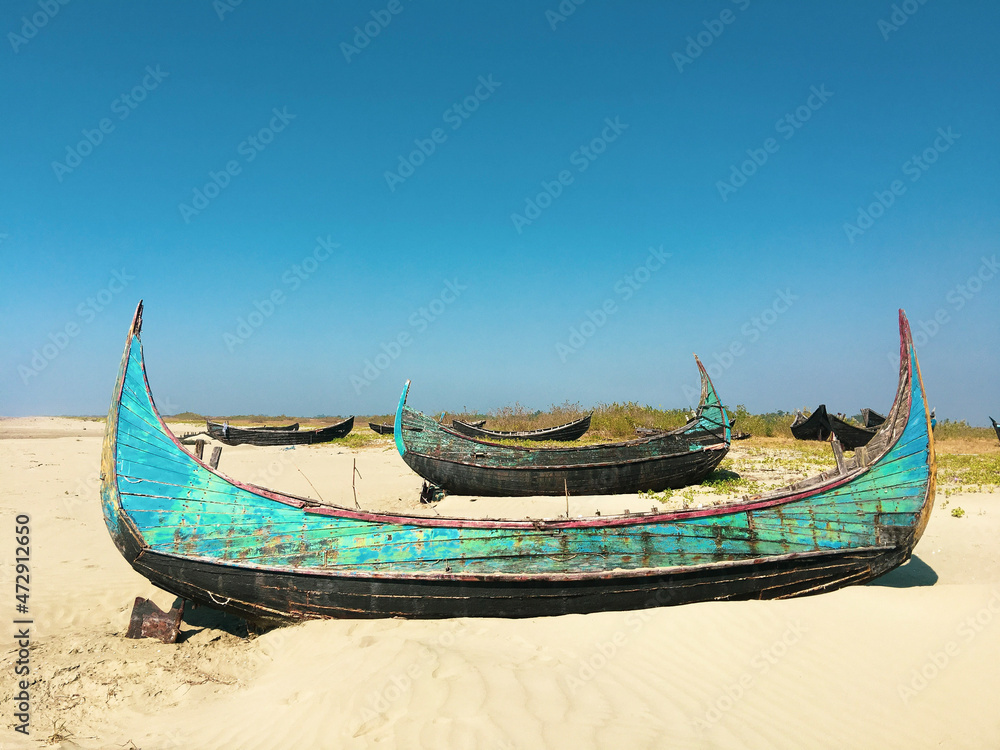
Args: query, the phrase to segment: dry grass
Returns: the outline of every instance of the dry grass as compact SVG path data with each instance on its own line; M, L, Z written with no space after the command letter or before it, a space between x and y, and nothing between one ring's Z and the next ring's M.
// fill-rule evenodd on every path
M995 436L975 438L955 438L943 439L938 436L935 429L935 449L938 454L1000 454L1000 444Z

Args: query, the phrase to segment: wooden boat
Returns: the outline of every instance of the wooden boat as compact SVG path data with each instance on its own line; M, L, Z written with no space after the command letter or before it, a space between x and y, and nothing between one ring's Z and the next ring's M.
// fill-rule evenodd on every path
M582 418L562 425L534 430L520 431L501 431L487 430L482 426L485 422L479 424L469 423L458 420L452 420L452 429L457 432L470 437L487 440L508 439L539 441L570 441L578 439L589 429L592 415L588 415Z
M226 430L229 424L210 421L206 421L208 435L214 439L221 440L226 434ZM243 429L251 429L257 431L279 431L283 432L292 431L297 431L299 428L299 423L294 423L290 425L276 426L264 426L245 428Z
M258 446L279 446L323 443L346 436L353 428L354 416L341 422L322 428L307 431L233 427L227 424L209 423L211 437L227 445L248 444Z
M831 430L825 405L821 404L807 419L802 411L797 411L794 419L790 426L791 431L794 437L799 440L805 440L826 441L830 439Z
M998 425L997 421L990 417L991 422L999 440L1000 440L1000 425Z
M886 420L885 416L869 408L862 408L861 411L862 423L865 428L876 428L882 424Z
M829 414L825 406L821 404L807 419L801 412L797 412L790 429L794 437L799 440L811 440L826 441L830 439L831 435L835 435L841 443L844 449L853 450L867 444L875 434L875 429L870 429L859 427L848 422L840 416Z
M406 405L409 387L407 382L399 402L395 423L403 428L395 432L396 446L405 462L424 479L450 493L489 496L574 495L615 494L683 487L700 481L721 462L729 448L730 434L728 418L702 365L696 358L702 381L702 401L693 420L678 429L625 442L579 446L537 448L500 444L472 438L443 425Z
M140 304L129 330L108 416L101 462L101 505L110 537L130 565L156 585L173 594L265 624L316 617L523 617L644 608L701 601L781 598L822 592L871 580L906 561L925 528L934 502L935 462L925 398L908 325L901 313L901 365L898 391L889 417L863 455L840 461L837 468L782 489L712 507L595 517L504 520L423 517L377 513L332 506L230 479L183 450L157 413L146 379L142 353Z
M737 432L735 429L736 419L730 418L731 441L738 441L751 438L751 434L746 432ZM655 428L635 427L636 434L640 436L649 436L662 434L668 431L666 428Z
M391 435L394 431L394 425L392 424L369 422L369 428L381 435Z
M854 450L869 443L875 434L877 428L864 428L856 426L835 415L827 415L830 429L846 450Z

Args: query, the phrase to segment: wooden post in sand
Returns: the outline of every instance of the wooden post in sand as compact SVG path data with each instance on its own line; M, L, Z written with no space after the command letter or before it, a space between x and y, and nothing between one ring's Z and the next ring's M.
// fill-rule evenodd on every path
M846 463L841 442L840 442L835 435L832 440L832 447L837 467L838 473L843 475L846 471Z
M353 461L352 478L352 491L354 495L354 500L356 508L360 510L360 506L358 502L356 491L355 479L355 475L361 477L360 473L357 469L356 464L356 457Z
M195 455L199 460L203 459L204 450L205 446L205 439L199 439L195 441Z
M221 446L217 446L213 448L212 455L209 462L209 466L214 469L218 468L219 461L221 456L222 448Z

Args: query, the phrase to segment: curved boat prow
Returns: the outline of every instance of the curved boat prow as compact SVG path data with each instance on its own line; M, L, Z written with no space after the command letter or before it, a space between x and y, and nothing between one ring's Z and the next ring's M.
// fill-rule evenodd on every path
M731 443L731 421L716 392L708 372L697 355L693 355L699 370L701 381L701 392L700 401L697 411L698 416L705 420L713 422L724 429L724 435L723 439L727 446ZM706 409L711 413L706 415ZM710 412L716 412L715 416Z
M900 308L899 313L900 343L900 389L904 388L904 383L909 383L912 396L909 406L910 410L909 419L910 423L922 421L926 439L926 462L929 473L924 504L914 527L913 545L919 540L928 522L933 507L936 489L936 460L931 415L913 342L911 329L904 311ZM893 413L901 406L899 393L893 407Z
M399 400L395 417L394 442L401 457L405 456L406 450L402 435L402 418L403 412L406 402L411 380L406 380L402 393Z
M118 516L120 508L120 498L118 493L116 455L118 428L118 416L127 368L131 354L133 338L139 335L142 323L143 301L139 300L127 336L118 374L107 417L101 458L100 493L104 519L113 541L122 554L126 554L125 541L121 534Z

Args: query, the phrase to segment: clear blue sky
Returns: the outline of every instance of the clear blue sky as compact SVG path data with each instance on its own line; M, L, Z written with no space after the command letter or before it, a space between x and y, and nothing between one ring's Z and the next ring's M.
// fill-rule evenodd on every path
M888 407L894 394L897 308L933 334L918 340L925 385L939 416L982 424L1000 412L1000 274L998 56L999 6L989 2L775 2L448 2L257 2L98 3L12 0L3 7L0 250L2 257L0 414L101 414L107 409L129 318L139 298L146 300L144 340L152 390L164 412L325 414L390 413L406 378L414 380L409 403L425 411L635 400L665 407L692 405L693 351L717 366L715 383L725 403L762 411L826 405L836 412Z

